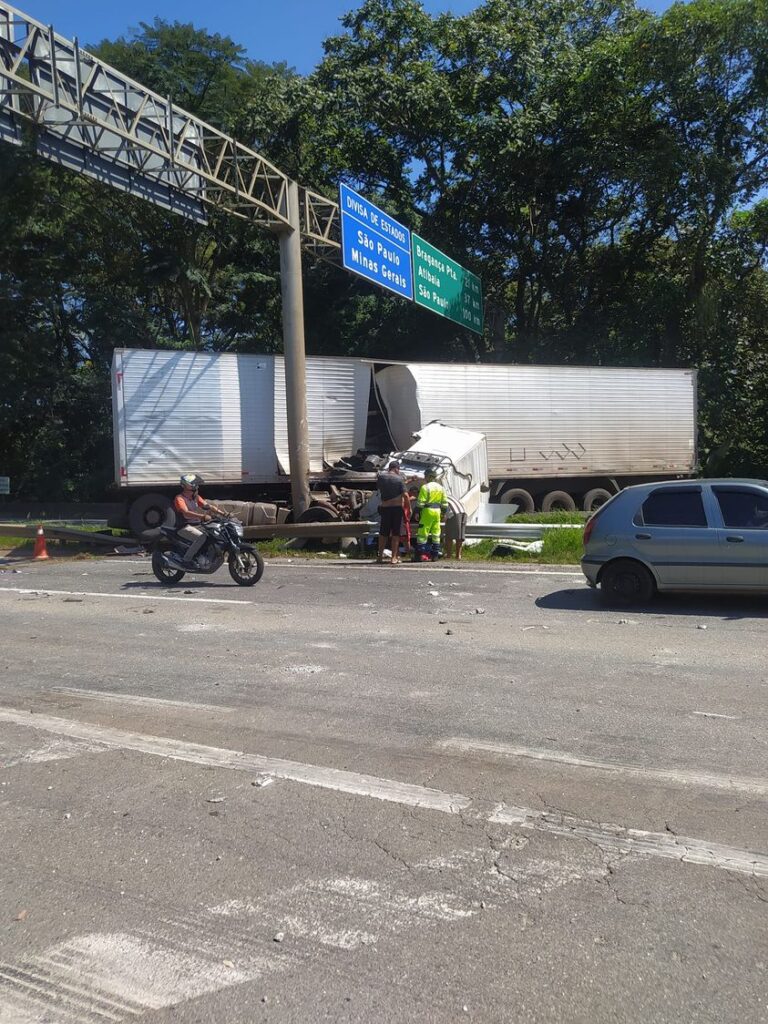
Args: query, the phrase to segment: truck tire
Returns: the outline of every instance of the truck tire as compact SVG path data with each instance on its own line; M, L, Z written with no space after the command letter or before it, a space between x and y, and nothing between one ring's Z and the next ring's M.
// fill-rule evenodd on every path
M571 512L576 511L576 504L572 496L566 492L562 491L553 491L546 494L541 504L541 509L542 513L547 513L561 510Z
M530 514L534 512L535 508L535 503L533 497L528 491L518 488L511 488L502 492L499 498L499 503L504 504L514 504L518 506L515 514L520 513Z
M585 512L594 512L611 498L612 494L604 488L594 488L586 493L583 498L582 507Z
M164 495L153 493L140 496L131 504L128 515L128 521L131 532L138 538L142 540L150 540L159 535L159 527L163 524L167 511L171 504L171 499Z

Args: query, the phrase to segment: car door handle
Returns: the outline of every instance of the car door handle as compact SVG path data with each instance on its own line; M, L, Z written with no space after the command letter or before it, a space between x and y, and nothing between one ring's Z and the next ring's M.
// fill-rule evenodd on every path
M642 540L648 540L652 539L652 535L645 533L638 533L635 535L635 539Z
M736 536L732 535L726 537L726 541L732 543L742 543L745 539L741 536Z

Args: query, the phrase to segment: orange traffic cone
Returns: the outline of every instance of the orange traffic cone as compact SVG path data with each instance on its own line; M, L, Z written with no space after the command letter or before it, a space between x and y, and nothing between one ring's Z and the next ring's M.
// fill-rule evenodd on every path
M38 560L44 560L50 557L47 551L46 542L43 528L41 524L38 528L34 548L33 559Z

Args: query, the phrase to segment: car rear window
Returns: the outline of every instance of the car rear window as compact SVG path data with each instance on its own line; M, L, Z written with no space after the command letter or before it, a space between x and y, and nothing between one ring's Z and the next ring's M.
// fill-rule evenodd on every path
M730 488L713 488L721 510L725 527L733 529L768 529L768 495L764 495L756 491L738 490Z
M706 527L707 523L701 492L690 488L683 490L661 490L653 492L642 505L642 518L644 525Z

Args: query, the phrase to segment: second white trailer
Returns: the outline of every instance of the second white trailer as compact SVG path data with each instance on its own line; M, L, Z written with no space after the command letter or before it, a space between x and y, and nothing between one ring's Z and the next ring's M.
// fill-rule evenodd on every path
M574 507L578 503L592 508L621 486L646 479L689 475L696 469L696 374L693 370L634 368L411 363L385 366L376 373L376 384L396 445L405 447L414 433L435 418L456 427L482 432L487 438L489 470L497 500L517 503L524 510Z

